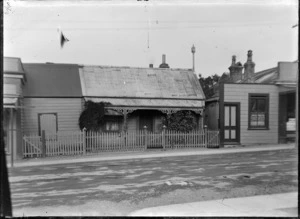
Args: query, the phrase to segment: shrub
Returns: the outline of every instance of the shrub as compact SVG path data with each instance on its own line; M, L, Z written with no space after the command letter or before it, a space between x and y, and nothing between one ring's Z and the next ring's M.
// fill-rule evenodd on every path
M170 117L164 119L163 124L167 126L168 130L173 130L183 132L188 132L192 130L196 129L197 125L196 117L194 113L190 111L178 111L170 116Z

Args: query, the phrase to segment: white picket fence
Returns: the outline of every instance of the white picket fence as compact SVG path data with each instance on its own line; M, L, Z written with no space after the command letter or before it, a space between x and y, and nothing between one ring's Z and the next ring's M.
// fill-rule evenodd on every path
M219 131L203 130L197 130L186 133L166 130L160 133L154 133L143 130L143 131L119 133L107 133L76 131L78 132L60 132L53 134L42 134L42 136L34 135L27 135L23 136L23 157L37 157L69 155L81 155L105 152L137 151L143 151L149 149L172 149L195 148L214 148L219 147Z

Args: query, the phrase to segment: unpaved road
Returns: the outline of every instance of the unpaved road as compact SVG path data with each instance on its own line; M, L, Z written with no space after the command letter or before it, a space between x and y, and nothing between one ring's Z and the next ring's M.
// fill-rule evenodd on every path
M14 216L68 216L85 216L124 216L135 210L143 208L164 205L218 199L298 191L298 156L295 149L287 149L285 150L208 155L126 160L93 162L35 167L27 167L10 169L10 178Z

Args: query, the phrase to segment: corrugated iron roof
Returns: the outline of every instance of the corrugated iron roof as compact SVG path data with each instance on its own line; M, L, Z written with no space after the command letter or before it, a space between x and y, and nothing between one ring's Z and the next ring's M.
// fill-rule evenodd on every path
M78 65L70 64L60 64L30 63L24 63L23 65L26 73L27 79L26 87L24 85L23 96L32 97L36 96L41 97L82 97L81 85L79 76Z
M183 69L136 68L122 67L92 66L83 66L80 70L80 74L83 92L83 96L92 97L128 97L151 98L165 98L170 99L174 98L189 99L206 99L196 75L191 71Z
M278 76L278 68L276 67L272 67L274 68L268 68L270 69L263 70L254 74L253 79L254 79L254 83L274 83ZM238 82L239 83L243 83L247 82L247 79L244 79Z
M254 75L254 79L256 83L273 83L277 78L278 68L276 67L268 69L255 73L257 74Z

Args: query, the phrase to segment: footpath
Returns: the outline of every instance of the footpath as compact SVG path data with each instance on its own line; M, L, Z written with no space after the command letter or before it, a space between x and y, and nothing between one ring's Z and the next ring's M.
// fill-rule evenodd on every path
M14 161L13 166L14 167L39 166L50 165L62 164L79 163L89 162L108 161L116 160L135 159L156 158L165 157L188 156L195 156L219 154L252 152L263 151L281 150L286 149L291 149L295 148L295 143L290 144L263 145L251 146L241 146L221 148L216 148L208 149L210 148L188 149L164 150L149 150L138 152L114 152L110 153L108 152L82 156L84 155L76 156L60 156L56 157L36 158L25 159ZM11 168L11 164L9 159L7 159L7 164L8 168Z
M135 216L152 216L156 217L169 216L204 216L225 217L223 216L232 217L234 216L239 217L286 217L298 217L298 195L297 191L292 193L287 193L257 196L217 200L198 202L179 204L149 208L138 210L131 213L127 216L137 217Z

